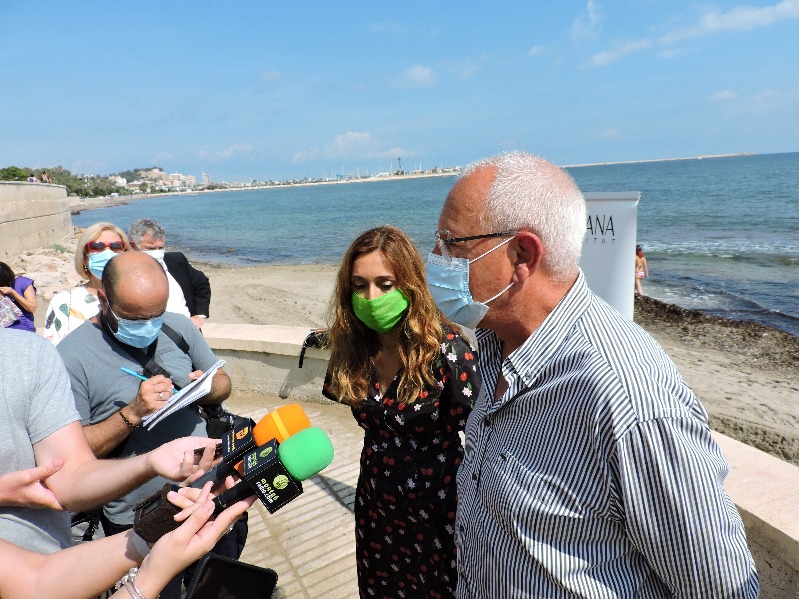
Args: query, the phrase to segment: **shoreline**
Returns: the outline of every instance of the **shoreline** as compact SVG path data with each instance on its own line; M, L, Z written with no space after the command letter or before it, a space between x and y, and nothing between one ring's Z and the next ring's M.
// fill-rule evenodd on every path
M437 173L412 173L401 175L394 175L336 180L297 182L281 184L248 186L206 190L199 190L187 192L175 192L152 194L139 194L131 196L121 196L117 198L103 197L80 199L74 203L70 200L70 210L72 215L87 211L123 205L151 199L169 197L187 197L195 195L223 192L250 191L257 190L328 185L338 185L416 179L424 178L453 177L458 175L460 171L460 166L457 171Z
M236 187L208 190L197 190L185 192L174 192L151 194L139 194L132 196L121 196L117 198L102 197L94 198L79 198L74 202L70 201L71 214L77 214L81 212L128 204L133 202L166 197L178 197L221 192L244 191L280 188L346 184L404 180L421 178L450 177L458 176L463 168L459 165L446 172L409 173L401 175L390 174L385 176L376 176L330 180L320 180L289 182L274 184ZM711 154L685 157L660 158L650 159L600 162L577 164L559 165L564 169L614 165L642 164L666 162L756 156L754 152L741 152L737 153Z

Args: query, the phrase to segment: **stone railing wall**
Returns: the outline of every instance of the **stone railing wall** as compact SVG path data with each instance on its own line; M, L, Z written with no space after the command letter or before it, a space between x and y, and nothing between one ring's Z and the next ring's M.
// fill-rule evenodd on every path
M760 579L762 599L799 599L799 468L716 432L713 433L730 466L725 488L742 516L750 549L754 557ZM237 389L273 394L298 400L328 402L321 395L329 351L320 349L307 349L302 370L297 366L302 343L310 329L299 327L207 323L202 327L206 340L219 358L226 360L225 370L231 377Z
M58 185L38 183L0 181L0 261L5 261L25 251L45 247L61 240L72 233L72 225L68 197L66 187Z

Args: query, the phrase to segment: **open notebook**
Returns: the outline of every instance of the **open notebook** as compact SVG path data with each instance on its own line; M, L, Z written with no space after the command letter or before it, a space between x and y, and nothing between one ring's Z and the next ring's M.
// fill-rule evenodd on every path
M209 393L211 389L213 377L217 370L226 364L224 360L218 360L215 364L204 372L202 376L184 387L178 392L173 394L165 406L159 410L144 417L142 421L144 428L151 430L159 422L171 414L183 407L197 401Z

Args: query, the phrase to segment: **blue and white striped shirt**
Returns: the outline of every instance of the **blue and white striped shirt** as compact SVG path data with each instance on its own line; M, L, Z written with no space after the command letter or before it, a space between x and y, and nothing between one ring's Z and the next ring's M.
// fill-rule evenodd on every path
M458 596L462 599L589 597L758 597L758 581L741 518L722 486L728 466L710 431L705 410L681 378L673 363L650 336L620 315L589 290L581 273L570 291L527 341L501 362L501 343L491 331L478 330L479 358L484 384L466 427L466 453L457 478L459 497L456 537L459 575ZM501 399L492 401L500 368L509 386Z

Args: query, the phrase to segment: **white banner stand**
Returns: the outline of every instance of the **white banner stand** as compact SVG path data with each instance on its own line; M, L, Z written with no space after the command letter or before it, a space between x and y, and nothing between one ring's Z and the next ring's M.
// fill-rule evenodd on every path
M587 203L588 216L586 236L584 242L580 264L590 289L628 319L632 320L634 304L634 276L635 250L637 235L637 208L641 192L612 192L610 193L583 193Z

